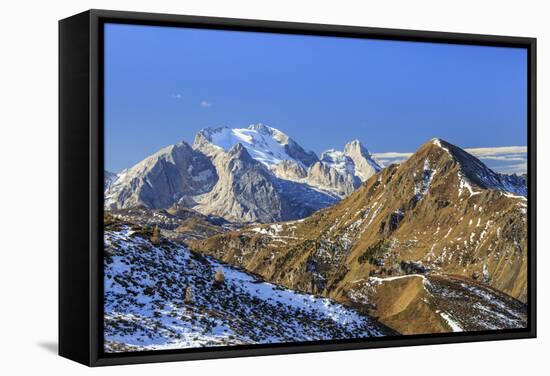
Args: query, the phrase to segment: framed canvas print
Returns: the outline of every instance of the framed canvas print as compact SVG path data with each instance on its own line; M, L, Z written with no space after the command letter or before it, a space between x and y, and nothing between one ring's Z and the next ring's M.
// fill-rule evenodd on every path
M60 21L60 199L59 354L89 366L523 338L536 336L535 167L536 40L531 38L463 34L93 10Z

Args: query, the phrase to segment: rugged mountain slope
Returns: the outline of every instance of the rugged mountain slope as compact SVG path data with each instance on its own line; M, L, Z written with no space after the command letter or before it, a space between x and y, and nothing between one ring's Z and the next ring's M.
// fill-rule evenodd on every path
M298 289L318 293L344 301L348 299L352 282L374 275L385 276L421 271L434 273L460 275L492 287L525 302L527 298L527 203L525 198L509 192L520 193L522 188L502 181L499 176L487 168L474 157L443 141L435 139L425 144L405 163L388 167L372 177L358 190L334 206L320 211L305 220L254 227L193 243L192 247L228 262L238 264L275 282Z
M206 194L196 198L197 205L193 208L204 214L221 216L231 221L244 222L273 222L301 218L309 215L315 211L335 203L338 199L325 193L319 192L306 185L280 179L272 175L269 170L256 160L252 158L245 147L238 143L227 152L220 153L213 159L220 178L218 182L212 190Z
M284 160L272 166L272 170L275 175L276 176L284 180L297 181L303 181L308 175L308 171L300 164L295 161L289 160ZM315 162L314 165L318 163L320 162Z
M232 221L251 222L257 221L264 222L270 222L279 220L282 209L282 203L268 170L251 157L242 144L238 143L229 150L221 154L213 160L220 177L218 184L209 192L202 197L196 199L198 204L196 208L199 212L222 216Z
M179 201L184 201L194 196L211 190L218 179L216 171L210 160L201 153L194 150L185 141L164 148L130 168L121 172L105 193L105 208L125 208L142 205L151 208L166 208Z
M461 165L464 175L466 175L472 183L482 188L495 190L499 190L526 197L527 191L526 179L523 176L500 174L493 171L486 166L477 158L463 150L451 144L445 142L435 138L431 143L443 149L455 159Z
M108 223L105 229L105 316L105 352L112 352L201 347L356 338L386 335L395 333L368 316L324 298L300 293L268 283L253 275L221 263L209 257L194 253L182 246L165 239L155 246L150 242L150 233L137 226L115 220ZM215 273L223 273L223 281L216 280Z

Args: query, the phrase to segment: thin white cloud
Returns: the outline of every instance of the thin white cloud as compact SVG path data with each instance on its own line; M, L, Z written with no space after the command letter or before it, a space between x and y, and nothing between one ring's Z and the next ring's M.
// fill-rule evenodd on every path
M212 106L212 103L209 102L205 100L204 100L200 102L200 106L204 108L207 108Z
M389 165L397 163L398 164L403 162L409 158L413 153L391 152L386 152L382 153L374 153L373 155L377 161L381 162L383 166L389 166Z
M464 149L468 152L478 157L483 157L506 154L520 154L527 153L527 146L505 146L503 147L497 147L475 148L470 148Z
M497 172L509 174L523 174L527 172L527 146L504 146L501 147L467 148L465 150L478 158L490 168ZM382 153L374 153L373 156L385 166L395 163L401 163L408 159L414 153L406 152L384 152Z
M182 94L178 93L176 93L172 95L172 98L178 99L182 99L183 98Z
M390 152L386 152L384 153L375 153L373 154L375 157L385 159L385 158L392 159L406 159L410 157L413 153Z
M521 161L525 159L526 158L522 155L505 155L485 156L481 156L471 153L469 153L474 155L480 159L488 160L503 161Z

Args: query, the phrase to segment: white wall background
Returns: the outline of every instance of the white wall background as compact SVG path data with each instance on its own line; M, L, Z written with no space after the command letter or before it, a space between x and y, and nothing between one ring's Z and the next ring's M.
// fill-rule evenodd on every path
M550 151L544 147L550 145L549 130L545 127L549 105L550 29L545 1L472 0L450 1L432 0L364 1L234 0L145 1L141 0L66 1L11 1L3 3L0 38L1 53L0 62L0 164L1 168L0 205L0 373L4 375L23 374L28 372L63 375L98 374L112 375L171 374L201 375L214 374L223 376L237 374L288 375L300 373L313 375L400 374L444 375L511 374L518 375L548 367L549 341L548 297L550 292L549 273L545 267L550 261L548 254L549 200L544 188L549 186L547 168L550 163ZM293 21L538 37L538 46L539 216L538 220L539 238L538 254L539 272L539 339L528 340L355 351L149 365L89 369L55 355L57 333L57 20L89 8L98 8Z

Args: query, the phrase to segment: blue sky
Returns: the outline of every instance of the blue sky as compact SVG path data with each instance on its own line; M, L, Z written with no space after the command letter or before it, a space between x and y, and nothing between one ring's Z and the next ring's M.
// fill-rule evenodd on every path
M347 141L357 138L372 152L412 152L429 139L437 136L464 148L525 146L527 136L527 54L523 49L324 37L108 24L105 29L105 168L117 172L136 163L164 146L184 140L192 143L195 134L202 128L219 126L242 127L258 122L280 129L306 148L319 153L329 148L342 148Z

